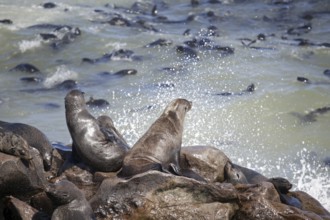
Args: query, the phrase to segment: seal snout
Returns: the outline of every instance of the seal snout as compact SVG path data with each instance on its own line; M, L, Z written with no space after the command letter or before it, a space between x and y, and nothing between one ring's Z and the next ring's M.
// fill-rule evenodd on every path
M192 101L188 101L189 105L188 103L188 108L185 110L187 111L191 110L192 106Z

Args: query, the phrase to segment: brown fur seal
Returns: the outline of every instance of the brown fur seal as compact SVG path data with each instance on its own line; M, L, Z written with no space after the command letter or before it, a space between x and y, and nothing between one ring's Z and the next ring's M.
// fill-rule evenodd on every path
M107 125L103 125L87 111L83 93L78 90L72 90L65 96L66 121L73 143L73 156L97 171L108 172L114 172L120 169L122 165L123 159L128 149L126 142L122 140L114 128L111 123L104 123Z
M44 168L47 172L50 169L52 161L52 154L53 148L47 137L38 129L30 125L21 123L12 123L1 121L0 122L0 127L1 127L6 130L10 131L20 136L32 147L38 150L41 156L43 161Z
M183 124L186 113L191 109L192 103L184 99L175 99L167 106L161 116L155 121L144 135L138 140L125 157L122 170L118 173L118 177L129 178L137 174L145 172L149 170L156 170L173 173L178 175L182 175L179 165L180 153L182 140Z
M248 182L245 175L243 173L236 165L229 161L228 161L224 168L224 175L226 182L227 182L231 183L235 185L236 184L248 184Z
M297 208L302 209L302 205L300 201L296 198L293 196L289 194L289 190L292 188L292 184L286 179L281 177L276 177L274 178L269 178L267 181L272 183L277 191L280 197L281 202L287 205L289 205Z
M7 131L1 127L0 128L0 152L1 152L15 156L27 160L31 160L32 158L30 151L30 147L28 144L21 136L17 135L10 131Z
M287 205L293 206L301 209L301 202L294 197L289 195L289 191L292 187L292 185L287 179L280 177L272 178L268 178L257 172L248 168L246 168L230 162L227 162L225 169L225 173L226 181L235 184L258 184L262 182L271 182L274 186L279 195L281 202Z

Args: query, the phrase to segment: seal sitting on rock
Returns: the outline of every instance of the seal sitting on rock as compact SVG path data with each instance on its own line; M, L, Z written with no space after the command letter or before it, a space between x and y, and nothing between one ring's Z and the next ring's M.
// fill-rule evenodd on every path
M121 168L123 159L129 148L125 142L114 128L111 123L105 123L109 126L102 127L97 119L96 119L87 111L83 93L79 90L72 90L66 95L65 99L66 121L73 143L72 147L73 151L73 156L97 171L108 172L113 172L117 171Z
M180 153L182 140L183 124L186 113L191 109L192 103L185 99L175 99L166 107L162 115L155 121L144 135L138 140L125 157L122 170L118 173L118 177L129 178L137 174L145 172L149 170L156 170L164 172L171 173L178 175L186 175L197 179L190 173L194 171L188 171L181 170L179 161L180 159Z

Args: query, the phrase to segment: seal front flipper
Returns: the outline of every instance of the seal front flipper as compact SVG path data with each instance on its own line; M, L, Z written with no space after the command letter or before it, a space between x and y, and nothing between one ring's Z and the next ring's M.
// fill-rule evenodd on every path
M104 135L106 139L107 140L113 143L118 143L119 141L118 137L112 132L109 130L105 128L100 128L100 130Z
M126 150L129 150L130 148L126 141L119 131L116 129L112 120L109 116L103 115L102 115L98 117L97 120L100 130L104 135L106 140L107 140L110 142L120 146Z
M207 183L207 181L201 176L192 170L188 169L182 169L181 171L181 175L185 177L186 177L197 180L198 181Z
M169 165L169 169L166 171L175 175L182 176L197 180L197 181L206 182L208 182L205 179L195 172L189 169L182 169L178 166L173 163L170 163Z
M162 167L162 171L166 173L169 173L180 176L183 174L181 174L181 170L179 166L175 165L174 163L170 163L168 166L168 169L165 169L163 165Z
M169 173L169 171L163 168L163 166L159 163L151 163L153 164L148 164L140 167L134 166L123 166L121 170L117 173L117 177L124 179L129 179L133 177L135 175L146 172L150 170L156 170L162 172Z

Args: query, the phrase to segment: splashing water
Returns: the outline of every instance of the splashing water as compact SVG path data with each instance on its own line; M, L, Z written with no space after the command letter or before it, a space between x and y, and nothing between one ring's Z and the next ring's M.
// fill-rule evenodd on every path
M64 65L57 67L55 72L46 78L44 82L44 86L47 88L51 88L56 85L65 81L66 80L75 80L78 78L78 74L77 73L69 69Z
M296 189L305 191L319 200L330 211L329 190L330 179L329 168L322 161L329 156L330 144L330 114L319 115L315 123L302 123L290 113L294 112L303 113L307 110L328 106L330 102L329 79L322 72L329 67L329 48L321 46L298 46L295 38L303 38L315 43L328 42L330 17L324 12L329 3L319 0L299 2L290 1L286 4L271 4L275 1L225 1L219 6L203 2L197 7L191 7L188 1L166 1L167 6L158 8L159 15L167 17L171 21L181 20L186 15L196 15L195 20L184 24L170 24L153 22L154 17L133 14L116 7L109 7L109 1L71 1L57 0L58 7L48 10L42 8L39 1L15 1L5 0L0 5L3 18L11 18L14 25L0 25L2 52L0 61L1 73L0 89L1 115L3 119L31 124L41 129L51 140L66 143L71 141L65 122L63 100L66 91L52 91L28 94L19 91L36 85L24 84L19 80L23 73L10 73L5 71L21 63L31 63L40 69L42 74L50 72L42 86L49 88L68 79L78 80L78 87L91 96L104 98L110 103L110 107L102 110L92 109L94 115L106 114L112 117L117 128L122 132L131 147L156 119L171 100L177 98L185 98L193 102L193 106L186 116L184 127L183 146L194 145L213 145L226 153L235 163L254 169L268 177L282 176L291 181ZM208 36L216 45L233 47L236 51L232 55L222 56L213 51L196 50L200 60L186 60L177 55L175 47L194 37L204 37L205 30L211 24L218 28L219 36ZM81 35L75 41L55 50L36 37L41 33L50 33L54 30L28 29L29 25L44 24L67 25L81 29ZM128 60L124 61L116 60L90 65L81 62L82 58L96 58L117 49L127 49L143 57L141 61ZM110 26L105 22L113 12L134 20L145 18L160 31L158 32L131 27ZM101 78L96 73L107 71L112 73L126 68L133 68L137 70L137 75L113 79ZM241 38L255 39L260 32L266 36L266 40L257 40L254 45L269 49L255 49L242 46ZM313 28L300 36L291 36L286 33L289 28L299 28L302 23L311 23ZM153 48L144 46L160 38L173 41L173 45ZM39 103L56 103L60 108L50 110L40 109ZM296 81L297 76L307 77L314 83L306 85ZM252 83L256 86L255 92L238 95ZM315 11L311 22L302 18L305 13L309 13L311 8ZM114 1L116 6L131 7L131 1ZM182 34L188 27L192 34L187 36ZM227 96L218 95L222 93L235 94Z
M20 49L21 53L25 53L26 51L33 50L39 47L41 47L42 43L40 39L37 39L33 40L22 40L22 41L18 43L19 51Z

